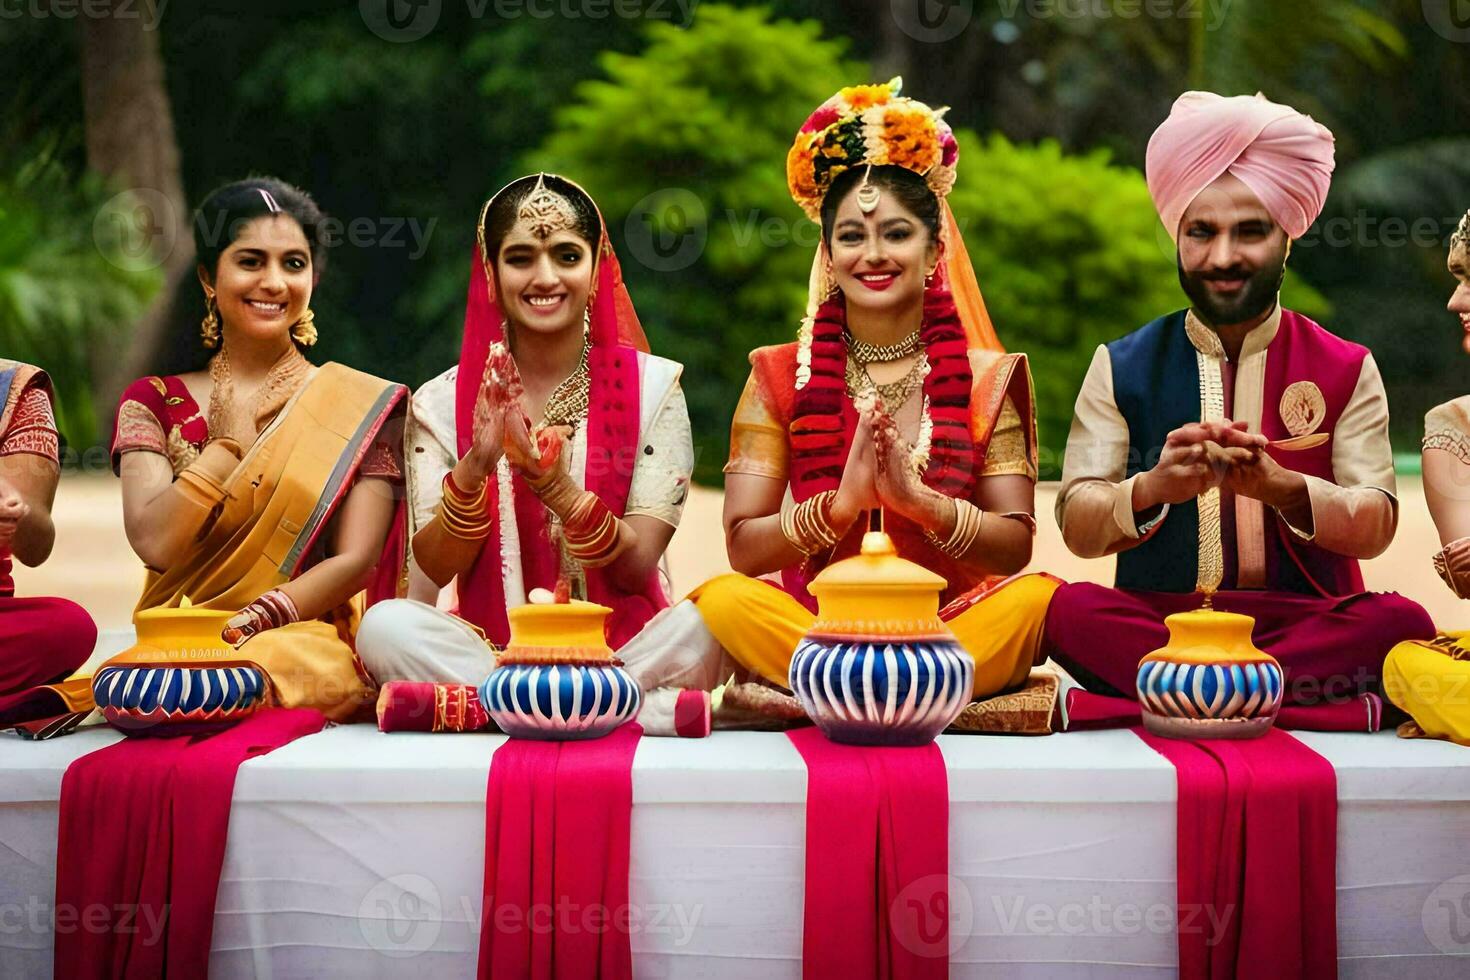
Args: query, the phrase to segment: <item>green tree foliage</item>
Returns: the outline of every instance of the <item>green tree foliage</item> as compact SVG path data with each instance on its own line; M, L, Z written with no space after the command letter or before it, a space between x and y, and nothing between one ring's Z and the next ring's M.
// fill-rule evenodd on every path
M47 145L0 169L0 355L45 367L55 383L58 427L70 446L89 447L99 439L99 422L93 413L89 387L89 352L95 344L116 343L118 338L102 336L103 327L130 322L140 315L161 284L161 276L149 252L147 235L130 220L135 211L126 198L119 198L96 176L74 173L57 161L55 145Z

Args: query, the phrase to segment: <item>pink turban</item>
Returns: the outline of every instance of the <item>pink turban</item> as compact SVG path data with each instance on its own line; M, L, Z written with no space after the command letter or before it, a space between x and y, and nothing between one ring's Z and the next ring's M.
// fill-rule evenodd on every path
M1192 90L1181 95L1149 141L1146 157L1147 184L1161 219L1172 238L1176 238L1183 214L1200 192L1228 171L1250 189L1293 240L1302 236L1322 210L1334 165L1334 138L1329 130L1291 107L1272 102L1261 95L1228 97Z

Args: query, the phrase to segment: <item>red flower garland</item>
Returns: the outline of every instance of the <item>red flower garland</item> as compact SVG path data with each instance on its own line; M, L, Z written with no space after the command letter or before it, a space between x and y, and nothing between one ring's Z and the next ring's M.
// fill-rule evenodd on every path
M814 319L811 349L811 381L795 394L790 430L792 490L796 502L838 487L856 422L856 413L846 388L845 302L840 295L823 303ZM969 498L978 470L970 424L970 399L973 380L964 331L953 298L946 288L930 288L925 290L923 323L920 336L930 368L923 386L932 423L930 459L922 480L931 488L952 497Z

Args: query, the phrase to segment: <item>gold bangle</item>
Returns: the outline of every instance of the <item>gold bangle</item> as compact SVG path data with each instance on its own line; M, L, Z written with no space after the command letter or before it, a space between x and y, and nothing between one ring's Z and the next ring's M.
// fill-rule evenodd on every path
M830 509L837 494L836 490L827 490L791 507L783 506L780 517L782 533L796 550L808 555L832 547L839 540L839 533L831 526Z
M461 540L480 541L489 536L492 524L487 505L488 493L488 480L482 484L480 490L472 496L465 495L452 480L452 473L446 473L443 482L443 492L437 512L440 521L446 532Z
M467 541L481 541L488 537L491 529L491 521L487 518L478 523L464 523L453 518L441 502L437 515L445 531L452 536Z
M577 557L593 555L609 547L617 535L617 523L610 511L604 510L603 518L595 529L587 533L577 533L564 528L564 536L569 552Z
M930 542L943 552L953 558L961 559L971 550L980 535L984 514L982 510L969 501L951 497L954 501L955 511L954 529L947 539L942 540L932 531L926 531L926 536Z

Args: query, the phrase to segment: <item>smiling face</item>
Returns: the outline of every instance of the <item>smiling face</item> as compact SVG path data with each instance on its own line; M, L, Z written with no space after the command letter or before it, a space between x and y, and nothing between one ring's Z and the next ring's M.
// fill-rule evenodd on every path
M858 205L858 194L854 188L838 205L829 243L834 280L849 305L874 312L895 313L922 302L925 276L934 269L939 250L928 229L916 215L899 201L897 194L885 190L880 193L877 208L866 214Z
M226 338L266 343L288 339L290 329L308 308L314 283L310 246L297 220L286 214L273 214L249 220L220 256L212 281L202 266L198 273L206 289L213 289Z
M1235 176L1227 173L1199 193L1181 218L1178 240L1179 279L1195 311L1206 324L1214 328L1250 322L1269 312L1277 301L1290 240L1253 192Z
M576 232L569 229L557 230L544 237L526 222L518 221L503 240L496 263L496 275L501 309L516 327L547 334L581 327L591 288L593 271L593 248Z
M1458 316L1464 334L1462 345L1466 353L1470 353L1470 239L1457 238L1451 248L1447 263L1448 270L1456 280L1456 287L1447 305L1447 309Z

